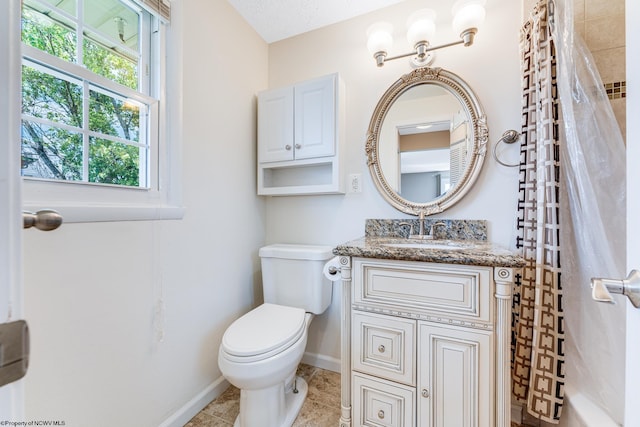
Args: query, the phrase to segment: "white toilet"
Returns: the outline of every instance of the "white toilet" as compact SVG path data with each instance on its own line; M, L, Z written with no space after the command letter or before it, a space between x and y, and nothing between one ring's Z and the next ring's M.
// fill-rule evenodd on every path
M325 246L274 244L260 249L263 285L264 303L232 323L224 334L220 348L218 361L221 372L228 381L241 390L240 413L234 425L245 427L290 427L301 408L307 393L307 383L295 374L306 347L308 329L314 314L322 314L331 303L332 284L323 274L323 268L326 262L333 257L331 247Z

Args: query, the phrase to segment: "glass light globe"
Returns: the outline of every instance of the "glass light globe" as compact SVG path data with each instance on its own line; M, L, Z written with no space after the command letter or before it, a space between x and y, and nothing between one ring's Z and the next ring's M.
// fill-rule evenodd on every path
M393 27L391 24L384 22L380 22L372 25L367 29L367 48L372 55L374 55L379 52L388 52L392 45L393 41L392 35Z
M484 7L486 3L486 0L460 0L455 3L452 9L452 14L454 15L453 26L455 33L459 35L472 28L478 28L484 21L486 13Z
M431 9L422 9L413 13L409 18L407 22L407 38L412 47L421 42L428 41L433 38L436 30L435 24L436 12Z

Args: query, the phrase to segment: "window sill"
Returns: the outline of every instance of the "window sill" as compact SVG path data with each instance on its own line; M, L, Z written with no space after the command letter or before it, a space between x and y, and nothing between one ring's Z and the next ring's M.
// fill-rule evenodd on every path
M178 220L183 218L186 208L178 206L164 205L130 205L102 204L61 204L57 203L37 204L25 203L23 208L27 211L37 211L41 209L53 209L62 215L64 223L79 223L102 222L127 221Z

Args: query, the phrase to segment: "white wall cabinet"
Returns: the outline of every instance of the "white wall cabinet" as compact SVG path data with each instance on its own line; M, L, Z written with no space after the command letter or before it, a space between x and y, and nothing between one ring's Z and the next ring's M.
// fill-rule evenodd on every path
M332 74L290 86L261 92L258 96L258 195L278 195L342 193L342 177L340 161L340 118L342 109L340 99L340 80L337 74Z
M510 423L509 353L510 303L513 272L510 268L341 257L343 283L350 287L350 295L343 298L343 307L347 312L343 318L343 357L349 353L349 364L343 364L343 377L351 379L351 383L343 386L343 412L341 426L509 427Z

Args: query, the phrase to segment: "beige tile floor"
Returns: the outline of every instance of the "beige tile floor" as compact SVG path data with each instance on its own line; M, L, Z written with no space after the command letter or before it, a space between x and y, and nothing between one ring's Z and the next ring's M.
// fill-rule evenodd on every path
M339 425L340 411L340 374L314 367L309 365L301 364L298 370L298 375L305 379L309 386L308 394L300 413L292 426L296 427L335 427ZM208 405L183 427L219 427L232 426L238 414L240 391L231 385L226 391Z
M298 370L298 375L305 379L309 386L308 394L300 413L294 422L293 427L335 427L339 426L340 410L340 374L314 367L309 365L301 364ZM240 391L231 385L226 391L208 405L183 427L225 427L232 426L238 414ZM511 427L523 427L513 422Z

